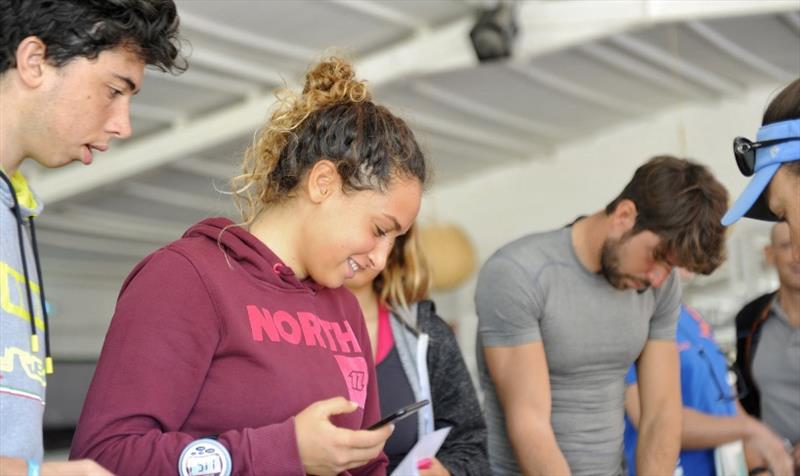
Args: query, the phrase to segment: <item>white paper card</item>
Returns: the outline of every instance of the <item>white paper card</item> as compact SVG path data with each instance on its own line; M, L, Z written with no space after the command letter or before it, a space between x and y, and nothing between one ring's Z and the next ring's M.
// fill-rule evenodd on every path
M744 454L743 442L738 440L733 442L719 446L714 450L716 473L719 476L747 476L748 472Z
M420 460L434 457L445 440L452 427L445 427L428 434L418 441L392 473L391 476L419 476L419 472L417 468L417 464Z

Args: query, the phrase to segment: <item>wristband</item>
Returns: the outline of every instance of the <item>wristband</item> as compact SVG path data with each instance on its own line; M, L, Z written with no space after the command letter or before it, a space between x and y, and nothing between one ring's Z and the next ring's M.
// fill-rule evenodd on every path
M32 459L27 461L27 476L40 476L40 466L38 462Z

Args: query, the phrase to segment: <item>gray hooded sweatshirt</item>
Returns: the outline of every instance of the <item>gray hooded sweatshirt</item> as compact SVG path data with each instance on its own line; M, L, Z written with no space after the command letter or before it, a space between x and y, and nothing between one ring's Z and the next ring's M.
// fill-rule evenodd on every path
M45 320L43 316L40 295L40 283L31 238L30 217L37 215L42 211L41 201L34 195L37 206L32 209L20 206L19 211L22 221L20 230L18 216L15 212L15 195L5 176L0 173L0 255L0 455L41 461L43 456L42 425L45 401ZM31 306L34 310L35 333L38 337L38 350L32 349ZM20 248L20 235L24 246L24 256Z

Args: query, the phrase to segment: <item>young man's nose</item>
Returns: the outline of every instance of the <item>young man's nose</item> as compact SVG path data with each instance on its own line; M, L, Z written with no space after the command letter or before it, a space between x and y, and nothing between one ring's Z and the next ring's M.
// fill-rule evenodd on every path
M124 139L130 137L132 133L132 128L130 116L130 100L126 98L117 105L116 105L107 125L107 131L117 138Z

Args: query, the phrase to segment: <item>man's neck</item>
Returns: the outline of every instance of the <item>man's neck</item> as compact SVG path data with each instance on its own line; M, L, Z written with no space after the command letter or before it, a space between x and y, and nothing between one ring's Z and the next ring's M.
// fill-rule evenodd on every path
M600 211L578 221L572 226L571 235L573 248L578 259L583 266L592 273L598 273L601 269L601 257L603 245L608 231L607 217L603 211Z
M792 327L800 327L800 290L791 289L786 286L780 286L778 293L778 300L781 308L785 314L789 322Z
M10 177L15 174L24 159L20 137L19 127L22 122L19 117L20 108L8 82L14 78L5 77L0 78L0 167L5 174Z

